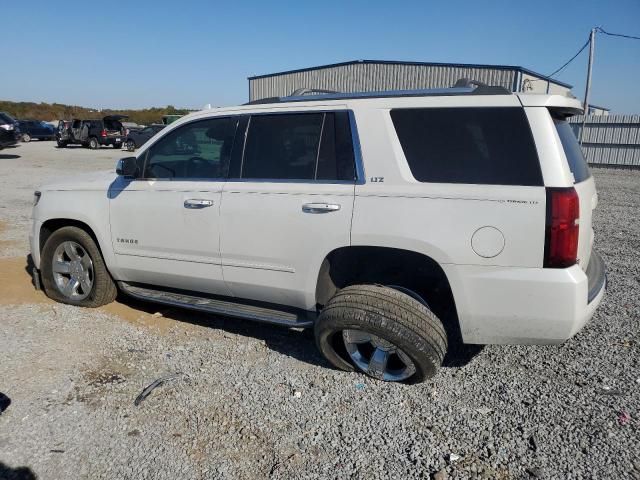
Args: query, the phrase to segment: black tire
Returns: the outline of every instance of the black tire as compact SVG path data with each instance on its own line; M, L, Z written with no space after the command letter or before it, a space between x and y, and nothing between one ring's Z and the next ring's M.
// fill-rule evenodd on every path
M91 137L88 144L88 147L93 150L98 149L100 145L97 138L95 137Z
M67 143L63 141L59 140L57 140L57 144L58 148L65 148L67 145Z
M47 240L41 254L41 278L44 291L52 299L59 302L77 306L94 308L113 302L117 295L117 287L106 267L102 256L93 238L85 231L77 227L69 226L56 230ZM58 288L54 279L53 268L54 254L59 245L70 240L80 245L89 255L93 265L93 282L91 290L87 297L81 300L74 300L64 295Z
M134 141L132 140L128 140L126 143L126 147L127 151L132 152L134 152L136 148L136 145Z
M31 137L28 133L24 133L23 135L22 133L21 141L25 143L29 143L31 141Z
M353 285L341 290L332 297L320 314L315 325L315 337L317 346L328 361L334 366L343 370L354 371L354 364L346 351L342 335L343 330L360 330L377 336L399 348L410 358L415 367L415 373L404 381L411 383L418 383L434 376L442 363L448 348L447 335L443 324L427 306L403 292L378 285Z

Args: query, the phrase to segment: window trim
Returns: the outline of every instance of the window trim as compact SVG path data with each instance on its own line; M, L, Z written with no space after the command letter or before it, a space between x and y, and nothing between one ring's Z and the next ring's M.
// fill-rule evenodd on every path
M218 119L236 118L238 121L234 138L239 134L244 135L241 158L240 175L242 172L247 138L252 117L262 115L276 115L310 113L327 113L346 112L348 116L350 129L354 160L354 170L355 176L354 180L331 180L279 179L250 179L238 177L233 178L229 176L231 169L227 172L227 176L218 178L168 178L136 177L130 181L185 181L251 183L293 183L351 185L364 185L366 180L359 133L353 110L341 108L342 109L328 109L308 110L302 109L273 111L240 112L235 114L215 116L194 119L180 124L170 129L162 128L164 133L140 153L138 157L144 156L142 172L146 169L149 151L159 142L173 131L196 122ZM249 118L243 132L239 131L241 117Z

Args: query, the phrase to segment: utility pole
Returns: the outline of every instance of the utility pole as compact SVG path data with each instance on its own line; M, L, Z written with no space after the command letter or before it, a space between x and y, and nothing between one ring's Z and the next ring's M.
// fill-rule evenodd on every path
M586 85L585 89L584 106L583 104L584 113L582 127L580 135L580 143L581 145L584 137L586 118L589 112L589 100L591 84L592 72L593 61L595 45L595 36L597 30L595 26L591 31L589 39L590 47L589 51L588 66Z

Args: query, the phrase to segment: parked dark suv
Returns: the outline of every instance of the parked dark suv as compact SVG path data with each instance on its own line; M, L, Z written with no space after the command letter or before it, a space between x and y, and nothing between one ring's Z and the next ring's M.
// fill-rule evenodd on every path
M42 121L34 120L19 120L18 122L21 134L21 140L24 142L29 142L33 139L44 140L52 140L55 136L55 129L50 125Z
M166 126L162 124L154 124L139 130L130 130L127 136L125 143L126 149L130 152L134 151L145 143L151 138Z
M70 144L79 144L92 149L96 149L103 145L111 145L115 148L121 148L125 137L125 129L120 121L129 117L122 115L108 115L99 120L87 120L75 119L69 123L65 121L60 121L57 129L56 136L58 147L63 148Z
M4 112L0 112L0 149L10 146L14 145L18 142L20 134L20 130L17 121L12 117Z

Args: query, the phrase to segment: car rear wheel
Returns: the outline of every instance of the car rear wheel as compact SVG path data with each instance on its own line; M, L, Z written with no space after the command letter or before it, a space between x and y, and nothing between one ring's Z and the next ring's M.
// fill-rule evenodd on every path
M111 302L116 298L117 288L107 269L101 254L93 238L86 232L80 228L68 226L55 231L47 240L42 251L41 260L42 285L47 296L59 302L84 307L97 307Z
M58 148L65 148L67 145L67 143L63 141L59 140L57 140L57 144Z
M88 145L90 149L94 150L98 148L99 146L99 144L97 138L93 137L89 140L89 141Z
M126 147L127 151L132 152L134 152L136 148L135 142L132 140L128 140L126 143Z
M31 136L27 133L23 133L21 141L27 143L31 141Z
M442 363L448 347L447 337L443 324L426 305L410 295L392 288L375 285L353 285L340 290L327 304L320 314L315 325L315 335L317 346L332 365L343 370L358 370L376 379L385 381L417 383L434 376Z

